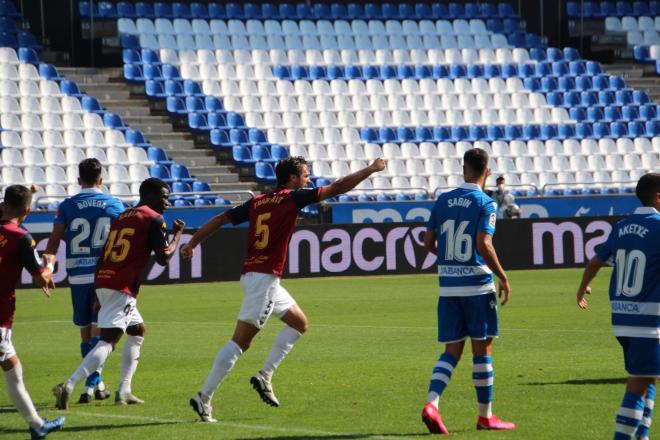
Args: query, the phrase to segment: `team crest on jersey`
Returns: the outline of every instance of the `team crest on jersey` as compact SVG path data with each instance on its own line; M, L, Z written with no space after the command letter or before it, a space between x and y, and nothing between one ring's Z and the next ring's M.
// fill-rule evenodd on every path
M496 221L496 215L495 213L491 213L490 215L489 222L490 227L495 227Z
M491 309L497 309L497 301L495 300L491 300L489 304Z

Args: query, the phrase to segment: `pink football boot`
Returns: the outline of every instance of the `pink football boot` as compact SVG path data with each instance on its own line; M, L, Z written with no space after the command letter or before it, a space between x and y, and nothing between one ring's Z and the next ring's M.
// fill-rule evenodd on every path
M514 430L516 426L515 423L501 420L497 416L493 414L490 418L481 417L481 416L478 417L477 426L476 426L478 430Z
M430 433L435 434L449 434L449 433L442 420L437 408L431 403L427 403L424 408L422 412L422 420L426 425Z

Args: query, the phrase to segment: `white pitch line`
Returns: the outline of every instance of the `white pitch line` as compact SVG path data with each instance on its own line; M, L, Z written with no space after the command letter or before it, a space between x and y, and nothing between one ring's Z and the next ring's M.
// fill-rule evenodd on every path
M216 424L207 424L221 428L225 426L241 429L265 432L295 433L300 434L320 436L350 437L361 438L370 438L383 440L394 439L408 439L409 437L394 435L372 435L356 433L340 433L306 429L296 428L284 428L267 425L258 425L238 423L220 421ZM92 417L144 421L168 424L193 423L189 420L168 419L144 416L126 415L109 414L78 411L71 411L69 414Z
M437 326L390 326L368 325L334 324L316 324L312 323L309 327L330 328L372 329L385 330L437 330ZM610 329L598 330L572 329L523 328L503 328L499 330L505 332L509 331L514 332L531 332L554 333L602 334L611 333ZM224 326L234 326L236 322L192 322L170 321L146 321L145 325L174 325L197 326L207 327ZM14 323L14 326L20 325L49 324L70 324L70 321L23 321Z

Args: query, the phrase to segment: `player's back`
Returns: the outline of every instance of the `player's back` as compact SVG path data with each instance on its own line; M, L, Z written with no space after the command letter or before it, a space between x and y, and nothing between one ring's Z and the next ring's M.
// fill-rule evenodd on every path
M124 211L112 224L107 240L100 257L101 261L96 274L96 287L117 290L133 296L137 296L143 271L153 250L167 247L166 224L161 214L144 205Z
M496 202L484 193L478 185L465 183L459 187L439 196L433 208L429 225L436 233L438 250L437 255L437 261L443 295L455 294L460 295L464 294L490 292L493 279L492 273L485 264L477 249L477 233L481 231L493 235L495 227L497 207Z
M612 239L610 245L610 251L615 270L610 284L610 297L612 301L626 301L660 303L660 214L648 208L638 208L635 213L617 223L611 231Z
M83 189L80 193L62 202L58 209L55 219L55 224L63 224L67 227L65 231L66 247L66 265L70 284L92 283L97 261L109 233L111 224L124 209L121 201L95 189Z

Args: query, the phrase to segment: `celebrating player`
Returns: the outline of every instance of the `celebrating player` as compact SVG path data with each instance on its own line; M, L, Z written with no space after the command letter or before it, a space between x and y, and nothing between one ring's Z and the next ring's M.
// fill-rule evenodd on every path
M144 402L133 394L131 388L131 380L136 370L146 328L136 305L143 270L147 263L152 252L155 252L157 264L165 266L175 251L183 232L184 222L176 220L173 227L174 238L168 245L166 223L161 215L168 206L169 188L164 182L156 178L149 178L140 185L140 202L136 208L128 209L117 218L111 227L109 235L100 257L95 281L96 293L101 307L98 314L98 326L101 330L101 340L87 355L80 366L67 381L53 388L57 409L67 409L69 397L77 383L95 371L102 365L113 350L123 333L128 334L122 353L120 382L115 399L116 404L139 404Z
M34 248L35 243L30 234L19 226L29 214L32 195L29 189L20 185L6 187L0 226L0 296L0 366L4 372L9 396L23 418L29 425L32 439L43 439L52 431L60 429L64 422L63 416L51 421L40 418L24 385L22 374L22 365L11 342L12 326L15 309L15 287L20 277L23 267L32 274L34 283L41 287L46 295L50 296L49 288L53 286L51 269L43 268Z
M213 218L195 233L191 240L180 249L185 259L192 258L194 248L225 224L238 224L249 221L247 248L247 257L244 263L240 280L244 298L232 338L222 348L215 359L213 367L200 391L190 399L190 404L204 422L213 422L211 401L213 394L239 358L249 347L252 340L265 325L271 313L287 324L277 336L271 352L263 366L251 379L251 383L263 401L272 406L280 406L271 384L273 374L295 343L306 330L308 325L307 317L291 296L280 284L290 238L294 230L298 212L304 207L349 191L372 174L385 169L385 162L379 158L370 165L327 186L306 190L310 175L307 163L301 156L281 160L276 166L277 188L274 192L257 196L247 202Z
M445 389L460 358L467 338L471 339L473 358L473 383L476 389L479 411L477 429L513 430L516 426L512 423L503 421L492 413L493 388L492 341L498 334L497 299L495 295L494 274L499 280L498 292L504 306L508 301L510 293L509 281L500 264L492 242L497 214L497 203L482 191L490 172L488 165L488 154L484 149L475 148L465 152L463 168L465 183L459 187L440 196L433 207L424 241L427 250L437 255L440 290L438 305L438 341L445 344L445 350L435 365L429 387L428 399L422 413L422 419L431 433L448 434L438 410L439 399Z
M94 286L94 275L99 256L107 238L111 224L124 210L123 203L119 200L103 193L100 188L102 184L102 165L97 159L90 158L82 161L79 165L79 177L78 181L82 188L79 194L65 200L60 204L54 220L54 225L44 255L47 266L53 268L56 260L56 255L61 239L66 236L66 265L71 292L74 324L80 328L81 341L80 348L83 359L100 339L96 325L98 313L93 309L96 298ZM110 392L106 389L101 377L102 364L98 371L93 372L86 380L86 387L81 395L78 403L90 403L93 393L97 400L104 400L110 396Z
M634 213L614 226L606 242L599 248L584 270L582 281L577 292L578 307L586 309L588 305L584 295L592 293L589 284L601 267L611 260L614 266L609 291L612 310L612 322L614 333L623 349L625 368L629 375L623 400L616 417L615 440L633 439L648 440L656 391L655 386L660 373L660 215L660 173L650 173L641 177L636 187L636 194L643 206L636 209Z

